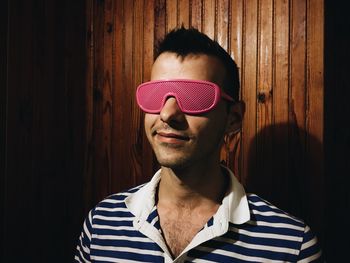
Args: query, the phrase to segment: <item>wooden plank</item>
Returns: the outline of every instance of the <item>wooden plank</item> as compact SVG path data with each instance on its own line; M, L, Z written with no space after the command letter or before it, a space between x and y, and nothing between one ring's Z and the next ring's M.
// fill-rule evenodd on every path
M228 45L228 51L231 56L235 61L237 65L239 72L239 79L242 80L242 74L241 70L242 66L242 43L243 21L243 1L239 0L233 0L229 2L229 22ZM241 180L242 176L242 165L243 167L241 149L243 144L241 133L240 133L234 138L232 152L229 157L229 163L230 167L234 172L237 177ZM240 99L242 96L242 87L241 85L240 94Z
M133 18L133 53L132 55L133 65L132 86L130 87L131 95L132 112L131 117L131 129L132 133L130 134L131 140L131 164L130 168L133 180L134 185L139 184L142 180L142 146L143 142L142 139L144 131L143 128L143 118L142 114L137 105L135 97L136 87L143 82L143 73L144 39L143 41L144 35L143 25L144 23L144 0L135 0L134 5L133 12L134 10Z
M306 29L306 1L291 1L291 8L291 34L290 38L291 44L290 58L291 76L291 106L289 119L291 123L301 129L305 130L306 108L306 100L305 96L306 92ZM304 138L300 138L302 141L302 145L305 145Z
M306 220L310 220L315 232L319 234L322 240L323 219L324 203L324 169L323 165L324 161L323 150L323 123L324 113L323 109L324 93L324 84L323 80L324 72L324 62L323 58L324 46L324 36L323 32L324 18L324 1L309 0L307 4L307 69L307 110L306 114L307 144L306 153L308 157L307 162L307 174L309 175L305 183L305 194L308 200L305 204L305 208L308 214ZM313 189L313 195L308 194L308 189Z
M256 92L257 88L257 46L258 44L257 33L258 5L257 0L249 0L244 2L243 9L243 23L242 64L242 99L244 100L246 107L242 132L242 137L243 143L242 148L243 160L242 175L241 180L245 185L247 183L249 175L255 173L256 161L256 152L257 142L253 140L256 132L256 126L257 96Z
M217 35L216 39L219 44L226 50L229 52L228 50L229 44L228 46L229 30L229 1L227 0L219 0L217 4L217 12L216 17L217 23L216 21L217 27Z
M243 15L242 16L243 10L243 2L240 0L232 0L230 3L230 19L229 23L230 23L229 27L230 27L229 33L230 37L229 42L229 51L231 56L235 61L239 69L240 73L241 73L242 61L242 47ZM240 75L240 80L241 78L241 74Z
M114 81L112 97L113 103L112 127L113 137L111 142L112 154L113 152L112 161L112 171L113 175L111 178L111 184L114 190L118 189L121 190L120 181L125 180L124 177L129 176L129 173L124 169L125 159L125 150L124 139L125 135L124 130L124 126L120 123L124 123L125 109L127 106L125 102L124 85L124 65L125 55L124 51L125 47L124 37L125 31L125 18L124 1L115 1L114 6L114 39L113 43L114 49L114 65L113 69L115 81ZM126 178L126 182L130 183L130 179Z
M221 1L218 1L217 6L216 22L217 26L217 38L216 36L217 41L225 50L229 52L228 50L229 44L228 45L229 33L229 2L225 0ZM231 151L229 145L224 145L223 149L225 153L223 156L221 153L221 159L224 160L229 167L233 168L233 151ZM230 142L232 140L227 140L226 144Z
M272 160L272 169L273 179L276 189L282 190L275 192L274 196L281 208L294 206L298 199L295 195L296 188L291 189L291 185L295 186L295 179L297 175L293 174L294 170L289 167L293 162L289 160L299 156L290 156L288 153L290 143L288 122L289 110L289 2L286 0L281 1L275 1L273 13L273 31L274 33L273 50L273 121L274 127L271 141L273 145Z
M258 51L258 59L257 63L258 67L257 92L257 99L258 103L256 120L257 122L257 133L254 139L257 141L256 170L261 172L257 173L251 174L251 185L254 185L254 192L258 193L264 198L271 200L271 192L268 188L275 183L273 174L271 172L273 167L272 162L272 123L272 105L273 101L272 92L272 55L273 25L272 16L273 4L272 0L262 0L258 2Z
M166 28L166 4L165 0L155 0L154 17L154 39L155 47L156 49L156 44L165 36ZM156 50L154 50L154 54L156 54Z
M131 185L134 185L135 181L134 175L130 169L131 149L133 146L132 133L133 135L132 125L134 120L132 114L133 109L134 111L133 99L134 101L133 74L133 65L134 59L133 54L134 38L133 29L134 13L133 11L134 7L134 3L131 1L124 1L124 21L125 25L123 39L123 74L122 78L123 104L123 114L122 119L123 127L123 131L119 138L118 138L123 147L124 152L121 161L121 171L123 178L122 182L118 182L121 189L127 188Z
M168 32L177 27L178 23L178 0L173 0L171 1L166 1L166 32Z
M103 43L104 47L103 54L103 64L102 97L102 117L101 115L102 123L102 131L101 152L103 161L103 165L106 173L106 180L108 181L101 182L103 185L104 195L102 198L112 193L113 193L111 182L112 172L111 162L112 156L111 158L112 123L112 119L113 103L112 99L113 79L113 60L114 56L113 43L114 30L113 19L114 14L113 5L113 0L104 0L104 5L103 38L104 36Z
M143 50L144 48L143 57L143 74L142 79L144 82L150 80L151 70L151 68L153 64L153 57L154 49L153 49L155 42L154 35L155 37L155 12L154 14L155 5L154 1L150 1L144 0L145 1L144 6L145 4L144 10L145 8L144 19L146 21L148 21L148 23L143 23L143 29L144 33L143 40Z
M107 56L111 56L111 44L109 34L106 29L106 25L110 22L105 12L110 3L107 1L96 1L94 4L94 27L95 31L94 38L94 73L93 96L94 109L93 140L95 148L94 157L95 159L94 174L99 174L98 181L96 177L93 178L95 187L95 197L97 200L101 200L111 192L110 185L111 172L110 161L110 138L111 125L110 121L111 115L111 98L110 62Z
M216 39L216 1L214 0L203 0L203 21L202 19L203 25L203 33L204 33L210 37L212 39Z
M290 201L290 212L291 212L298 216L304 216L302 211L305 200L302 193L304 177L308 176L305 172L305 138L306 133L305 129L306 113L306 39L306 1L291 1L290 6L290 25L291 29L290 36L290 57L289 61L290 71L289 106L289 115L288 119L289 125L289 154L290 158L289 163L289 171L290 177L294 176L295 177L290 179L289 190L290 195L298 196L299 197Z
M195 28L196 28L200 31L204 30L203 29L202 26L203 22L202 24L203 15L202 17L203 11L203 7L202 0L191 0L191 8L190 21L190 25Z
M183 25L186 29L187 28L189 27L190 13L190 2L187 0L178 0L178 13L177 26L179 26L179 27Z
M323 89L324 85L323 80L323 52L324 48L323 43L323 24L324 20L323 16L324 12L323 5L323 1L308 0L307 19L308 23L307 28L307 64L308 68L307 73L308 101L307 116L307 130L321 142L323 141L323 95L324 91Z
M149 23L144 23L144 40L143 44L144 48L143 59L143 81L150 81L151 70L153 62L154 34L155 36L155 19L154 14L155 4L153 1L149 1L145 0L145 12L144 17L145 21L149 21ZM153 153L147 138L144 130L144 126L142 126L142 178L140 178L140 183L146 182L153 174L154 158ZM142 114L142 125L144 124Z
M288 107L289 103L288 99L289 91L289 8L289 4L287 0L277 1L276 0L274 10L274 40L274 59L273 63L274 67L274 81L273 85L274 91L273 90L274 104L273 115L275 124L284 123L288 123Z
M273 16L273 4L272 0L260 0L259 3L259 26L258 31L259 40L258 49L258 87L257 91L259 100L258 109L257 123L258 127L258 132L268 126L272 124L272 100L273 102L272 93L272 56L273 48L272 50L273 30L272 18Z

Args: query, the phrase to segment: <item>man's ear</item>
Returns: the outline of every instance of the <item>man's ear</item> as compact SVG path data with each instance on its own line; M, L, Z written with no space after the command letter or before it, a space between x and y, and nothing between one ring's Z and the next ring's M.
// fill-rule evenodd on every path
M229 109L228 117L226 125L226 134L235 134L241 131L243 118L244 117L245 109L245 104L243 101L239 101L239 102L234 103Z

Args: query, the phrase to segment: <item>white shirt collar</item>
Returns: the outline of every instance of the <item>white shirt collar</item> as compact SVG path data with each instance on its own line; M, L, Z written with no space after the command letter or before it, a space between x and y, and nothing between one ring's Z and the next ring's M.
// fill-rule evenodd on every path
M236 178L233 173L229 169L225 167L225 168L230 176L231 182L231 188L227 195L224 198L217 212L214 216L214 220L224 220L230 222L234 224L242 224L250 220L250 214L247 197L245 191L243 187ZM155 196L157 187L160 180L160 170L158 170L153 177L150 182L141 187L139 190L127 197L125 201L126 205L130 211L132 213L141 220L146 220L151 212L155 205Z

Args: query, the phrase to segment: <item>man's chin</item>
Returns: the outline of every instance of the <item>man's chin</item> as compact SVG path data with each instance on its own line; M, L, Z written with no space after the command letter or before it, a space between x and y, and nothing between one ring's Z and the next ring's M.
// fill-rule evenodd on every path
M172 158L174 159L158 159L158 163L159 163L161 167L165 167L174 170L180 170L185 168L189 166L189 164L188 160L180 159L176 159Z

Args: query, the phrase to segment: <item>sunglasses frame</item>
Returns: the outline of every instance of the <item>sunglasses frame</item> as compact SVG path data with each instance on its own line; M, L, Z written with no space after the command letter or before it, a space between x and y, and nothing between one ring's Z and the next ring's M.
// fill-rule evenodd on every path
M190 114L195 114L193 115L204 113L209 111L213 109L217 105L221 98L234 103L234 99L226 93L216 84L212 82L202 80L186 79L168 79L166 80L161 80L149 81L141 84L137 87L136 94L136 99L138 105L144 112L154 114L159 114L163 107L168 97L175 97L175 98L180 109L183 113ZM173 83L176 82L200 84L211 85L215 90L215 96L214 101L210 107L203 110L188 110L184 109L181 100L176 92L168 92L163 95L162 101L160 109L154 110L150 110L144 107L140 102L140 96L139 92L142 87L162 83L169 83L169 82Z

